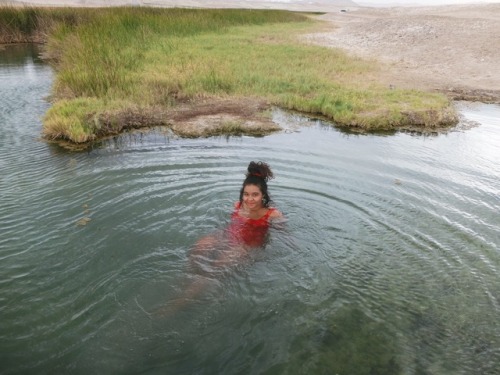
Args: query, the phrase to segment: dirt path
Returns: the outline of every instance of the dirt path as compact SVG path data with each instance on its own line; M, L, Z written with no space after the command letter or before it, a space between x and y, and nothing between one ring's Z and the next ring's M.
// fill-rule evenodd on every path
M500 4L489 5L460 5L433 7L405 8L357 8L344 12L330 12L318 18L331 22L331 29L324 32L305 36L311 43L340 48L362 57L376 59L384 64L378 78L390 86L443 92L455 99L477 100L500 103Z

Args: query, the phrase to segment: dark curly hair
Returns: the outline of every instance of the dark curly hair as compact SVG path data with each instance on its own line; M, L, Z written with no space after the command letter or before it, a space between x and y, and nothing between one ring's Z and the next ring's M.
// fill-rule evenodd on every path
M263 206L267 208L270 204L271 200L270 196L268 192L267 182L273 178L274 178L273 172L267 163L261 161L257 162L252 161L248 166L245 180L244 180L240 191L240 195L239 200L241 206L243 203L243 196L244 188L248 185L254 185L258 186L260 190L263 195Z

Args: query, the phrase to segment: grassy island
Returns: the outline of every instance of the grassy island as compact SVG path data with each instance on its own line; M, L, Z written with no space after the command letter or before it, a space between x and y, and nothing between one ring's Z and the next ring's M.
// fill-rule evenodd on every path
M215 134L262 134L279 129L271 121L267 109L272 105L328 118L337 126L369 130L387 130L403 128L435 128L454 124L457 120L453 107L444 95L408 90L390 89L373 80L376 64L349 56L339 50L309 45L300 41L300 34L313 31L322 26L312 15L277 10L191 9L130 7L93 9L89 8L24 8L2 7L0 11L0 43L25 42L44 42L44 57L53 63L57 72L52 95L53 105L43 120L44 138L82 144L129 129L146 126L165 125L181 136L203 136Z

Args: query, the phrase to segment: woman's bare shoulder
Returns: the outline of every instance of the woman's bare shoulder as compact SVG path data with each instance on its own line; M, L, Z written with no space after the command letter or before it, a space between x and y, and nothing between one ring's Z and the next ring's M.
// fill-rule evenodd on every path
M273 219L278 218L282 218L284 217L282 213L278 209L274 208L271 210L271 214L270 212L269 217Z

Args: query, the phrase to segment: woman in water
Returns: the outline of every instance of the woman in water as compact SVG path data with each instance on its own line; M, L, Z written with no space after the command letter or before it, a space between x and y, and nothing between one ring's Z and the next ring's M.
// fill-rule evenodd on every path
M254 247L262 246L265 242L266 236L270 221L282 218L283 216L280 211L270 206L271 200L268 190L267 182L274 177L269 165L263 162L252 162L249 165L247 170L246 177L240 190L239 201L234 204L234 211L231 217L231 222L227 230L233 241L242 245Z
M245 179L240 190L239 201L235 202L230 224L226 229L204 237L197 241L189 256L191 270L196 276L196 280L186 288L182 298L176 299L160 310L160 315L170 315L205 289L207 283L226 271L230 266L239 265L249 256L252 251L265 245L269 227L272 221L277 222L284 220L282 213L271 205L271 200L268 190L267 182L274 177L269 165L263 162L252 162L248 166Z
M235 202L230 224L224 231L204 237L197 242L192 255L203 253L207 250L217 252L209 257L216 261L216 266L226 263L230 263L234 259L246 254L251 248L261 247L265 244L270 223L274 221L278 221L283 218L282 212L271 206L271 199L268 190L267 182L274 177L269 165L263 162L251 162L248 167L245 179L240 190L239 201Z

